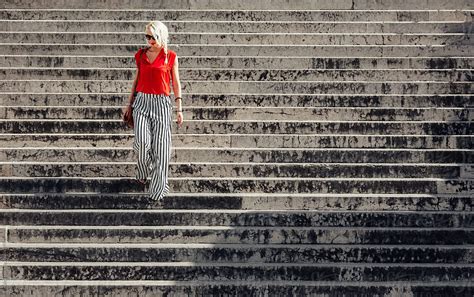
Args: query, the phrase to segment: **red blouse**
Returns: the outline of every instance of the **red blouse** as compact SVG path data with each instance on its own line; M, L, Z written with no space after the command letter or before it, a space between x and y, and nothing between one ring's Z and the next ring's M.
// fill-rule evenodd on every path
M135 59L139 72L138 83L135 91L150 94L164 94L168 96L170 95L170 89L171 70L174 64L176 58L176 54L174 51L168 50L168 64L165 64L165 59L164 48L161 51L151 64L145 52L143 49L139 49L135 55ZM143 51L140 62L140 52Z

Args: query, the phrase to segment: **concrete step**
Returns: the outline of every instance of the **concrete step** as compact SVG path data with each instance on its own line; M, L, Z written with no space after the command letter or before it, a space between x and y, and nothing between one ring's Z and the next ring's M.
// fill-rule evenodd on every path
M334 81L339 79L343 81L370 81L374 82L397 81L405 81L409 80L418 81L430 81L451 82L474 81L473 71L468 69L450 70L445 69L413 70L392 70L388 69L382 70L355 70L351 69L309 70L302 69L288 70L240 69L198 69L180 68L180 79L187 81L200 80L217 81ZM47 68L0 68L0 80L10 80L17 79L21 80L32 79L37 79L52 80L56 79L97 80L132 80L136 74L136 69L112 69L108 68L90 69L69 69Z
M186 119L181 128L173 125L171 133L178 134L288 134L296 133L301 135L308 134L346 134L350 133L372 135L389 133L394 134L427 135L469 135L474 128L474 123L470 121L461 121L449 122L433 121L429 122L421 121L412 122L408 121L333 121L289 121L285 120L273 121L254 121L188 120L185 113ZM82 119L68 120L13 120L0 120L0 132L5 133L110 133L126 133L131 130L121 121L117 115L116 120L86 120Z
M8 0L0 5L0 120L0 231L1 295L44 296L68 295L83 296L158 296L165 295L188 296L236 295L247 296L472 296L474 243L474 182L472 122L472 30L473 4L466 0L401 1L397 0L350 0L289 2L285 0L241 1L149 1L137 0L29 2ZM130 90L135 51L147 43L143 38L144 23L155 18L169 24L173 49L180 55L186 123L180 130L173 124L173 151L170 182L171 192L161 205L149 200L146 188L133 179L136 155L131 148L133 134L119 119Z
M262 69L305 69L309 70L314 69L322 70L327 69L376 69L385 70L389 69L403 72L404 69L418 70L425 69L429 70L436 69L444 69L452 71L456 69L474 69L474 58L466 57L444 57L422 58L412 57L388 58L380 57L376 58L364 57L331 58L307 57L237 57L189 56L179 56L180 69L193 68ZM124 56L81 56L59 55L54 56L44 55L0 55L0 67L11 68L19 68L24 71L39 71L30 69L21 69L26 67L37 68L58 68L77 69L92 71L97 68L111 68L126 69L135 67L135 57L131 54Z
M419 22L395 21L360 21L355 22L347 21L320 20L316 21L306 21L303 16L296 21L282 21L278 20L264 21L245 20L245 21L191 20L161 19L167 26L172 37L181 32L198 33L309 33L317 32L334 33L406 33L410 34L417 33L470 33L473 25L467 21L463 21L461 15L458 21L448 21L444 22L434 21ZM37 19L31 20L23 20L1 19L5 15L5 11L0 11L0 25L5 32L113 32L119 35L123 32L128 33L143 32L148 22L139 20L115 20L117 21L99 19L79 20L63 20L55 19L41 20ZM48 12L39 10L38 14L43 15ZM274 14L279 12L273 11L267 14ZM367 15L368 11L359 13ZM24 18L28 12L23 12ZM77 13L84 14L84 10ZM120 13L110 11L109 15L113 13ZM184 10L175 13L184 13ZM94 14L91 10L88 14ZM234 12L240 14L246 12ZM161 12L155 11L156 15ZM347 15L346 20L351 16ZM208 14L213 13L208 10ZM202 13L202 18L206 15Z
M353 121L445 121L453 122L464 121L474 121L474 108L371 108L359 107L355 108L337 107L319 107L315 108L307 107L286 107L282 108L274 107L185 107L186 119L198 121L202 120L223 121L294 121L343 121L349 119ZM0 118L5 119L87 119L95 120L109 119L121 119L123 111L123 106L104 106L100 107L92 106L12 106L4 107L0 106Z
M436 164L455 163L474 163L474 151L467 149L462 150L458 149L433 149L429 150L405 149L311 149L290 149L224 148L198 148L172 147L172 162L245 162L270 163L392 163L402 164L417 163L432 163ZM132 148L102 147L88 147L79 148L53 147L49 146L41 148L0 148L0 160L34 162L41 162L53 160L57 162L135 162L137 157Z
M113 9L94 9L87 7L80 9L66 9L62 7L58 9L40 7L43 9L21 8L14 7L0 10L0 19L4 20L25 22L32 21L37 23L41 20L49 21L50 27L56 21L69 21L78 20L95 22L99 20L113 22L119 29L122 23L127 23L131 21L135 24L142 24L144 20L151 20L156 19L165 21L168 25L173 21L190 22L222 22L221 27L227 26L222 23L240 22L332 22L417 22L419 27L424 22L436 22L443 23L464 21L468 22L472 17L472 11L464 7L456 7L456 9L437 9L433 7L423 9L404 7L399 10L395 9L379 10L370 9L344 10L323 10L326 3L318 3L318 8L310 10L283 10L279 5L271 7L279 7L280 10L253 10L246 7L240 9L222 10L213 10L209 7L203 10L190 9L178 10L171 8L154 7L150 9L123 9L117 10Z
M366 211L314 210L263 210L259 211L238 209L232 210L217 209L173 210L137 210L129 209L121 210L113 209L109 210L98 209L59 210L23 209L2 209L0 219L2 225L15 225L52 226L56 225L81 226L200 226L212 226L241 227L245 226L264 227L342 227L346 228L355 227L370 227L387 228L391 227L442 228L474 228L474 213L466 211L451 212L446 210L436 211L388 211L370 210Z
M237 2L229 0L224 0L210 3L197 0L192 0L184 2L178 2L170 0L164 0L158 5L155 3L145 0L134 1L124 0L113 0L105 2L85 1L62 1L52 4L46 0L41 0L34 3L19 3L14 0L5 0L3 7L9 9L31 9L35 8L48 9L58 8L65 9L103 9L118 8L131 10L140 9L178 9L201 10L260 10L264 11L270 8L277 8L281 10L363 10L368 9L375 10L379 9L392 10L406 9L410 10L419 9L427 9L426 4L415 0L394 1L386 0L381 0L376 2L369 0L337 0L330 2L322 0L307 1L299 3L292 3L282 0L264 0L256 2L251 0L244 0ZM474 9L474 5L469 0L453 0L449 1L441 0L432 0L429 6L430 9Z
M271 194L255 193L241 194L209 194L203 193L181 194L171 194L164 198L164 204L159 206L149 202L148 194L106 194L69 193L59 194L38 193L36 194L0 194L0 204L2 209L14 208L23 209L162 209L225 209L248 210L303 210L338 211L342 210L363 211L436 211L440 212L459 211L474 211L474 198L467 195L462 196L455 194L438 195L392 194L385 195L379 194L366 194L362 195L352 194Z
M66 291L79 296L101 296L106 295L121 296L136 292L141 296L160 296L168 294L182 296L193 294L203 296L230 295L247 296L268 294L272 296L321 296L331 294L338 294L381 297L388 296L397 296L401 294L415 294L416 296L424 294L439 294L443 296L464 297L472 295L474 289L469 282L458 282L450 281L428 282L397 281L383 282L361 282L323 281L319 282L309 281L275 281L267 282L261 281L257 282L253 281L218 281L214 280L207 282L186 281L182 282L178 281L110 281L105 284L100 284L96 281L50 281L4 280L2 288L6 296L17 294L29 297L48 297L60 292Z
M206 177L169 177L169 183L170 191L174 193L266 193L322 193L335 194L339 193L368 194L423 194L472 193L474 189L474 179L470 178L466 179L412 178L291 178L274 178ZM38 177L0 177L0 192L5 193L63 193L70 192L119 193L129 193L142 192L146 189L132 178L116 177Z
M464 280L474 269L471 263L473 248L469 245L455 246L405 245L305 245L301 244L287 245L274 245L266 244L258 245L236 244L101 244L20 244L4 243L5 261L54 262L64 262L65 268L71 266L65 264L69 262L167 262L171 259L175 262L191 262L195 265L211 264L214 269L231 262L234 270L243 265L252 265L254 269L246 269L246 273L237 277L244 280L246 276L256 277L252 272L258 267L264 267L270 263L274 263L278 266L290 266L295 264L312 263L330 264L335 266L339 263L382 263L386 266L391 263L426 263L432 265L440 261L444 264L456 264L464 272L452 280ZM189 271L182 271L183 275L198 277L211 278L216 277L211 271L199 273L199 276ZM38 275L50 275L51 279L64 279L69 274L61 271L54 273L42 273ZM430 267L427 265L413 274L419 275L422 271L426 271ZM272 272L272 277L281 276L276 272ZM24 278L28 278L29 273L21 273ZM139 272L138 275L151 275L145 272ZM462 269L462 264L469 264ZM381 273L377 272L374 276Z
M61 244L78 243L140 243L144 244L159 243L187 243L210 244L214 243L237 244L330 244L337 246L350 244L425 245L453 245L474 244L474 230L466 228L340 228L297 228L299 229L276 227L242 227L188 226L140 227L104 227L38 226L8 226L4 229L6 233L5 241L9 243L21 243L25 244L36 243L57 243Z
M433 57L471 57L472 45L453 44L451 45L431 45L427 46L417 45L296 45L292 46L284 45L274 45L270 46L262 45L219 45L221 44L210 45L170 44L170 49L176 51L179 56L194 56L212 52L215 57L231 56L290 57L312 57L316 51L319 57L397 57L420 57L424 58ZM112 56L123 55L127 55L131 57L139 48L145 46L144 42L133 44L115 44L111 45L103 44L32 44L0 43L0 52L4 55L49 55L53 56L72 55L81 55L98 56L108 55Z
M470 94L459 95L451 94L421 95L394 95L386 94L374 95L352 94L278 94L265 95L251 94L194 94L184 93L183 106L201 106L205 107L216 106L274 107L388 107L416 107L420 108L427 107L474 107L474 96ZM77 106L81 105L90 106L125 106L128 101L129 93L50 93L46 94L36 93L0 93L0 100L3 106Z
M203 163L199 162L191 163L179 163L171 162L169 169L169 177L185 178L183 177L196 178L210 177L215 178L223 177L250 178L375 178L413 178L474 179L474 165L445 163L446 164L388 164L366 163L362 164L352 163L334 163L330 164L312 163L279 163L275 164L261 163L238 163L234 162L224 163ZM128 177L132 178L135 176L136 162L58 162L53 158L50 162L22 162L14 161L0 162L0 177Z
M174 44L207 45L211 44L228 45L292 45L390 45L452 45L456 44L473 45L472 34L466 33L405 33L401 34L385 33L313 33L309 34L301 33L274 33L269 30L264 33L200 33L176 32L170 35L170 42ZM0 32L1 43L20 44L24 43L57 44L83 44L104 45L116 43L121 44L138 44L144 41L144 33L126 32L82 32L26 32L22 35L15 32Z
M379 94L447 94L468 94L472 92L472 83L458 82L444 83L446 82L405 82L401 81L391 82L351 82L331 81L293 82L222 82L198 81L186 82L183 82L183 88L186 92L195 93L209 92L222 90L222 94L226 91L233 93L275 93L279 94L296 93L305 93L342 94L346 93L357 94ZM56 91L59 86L52 84L51 88ZM23 87L20 82L17 86L20 91ZM10 91L8 84L4 87L8 91ZM106 89L104 85L100 85L100 89ZM39 89L34 85L30 85L34 89ZM70 90L67 86L62 89ZM80 85L78 90L83 91ZM91 85L90 88L94 89Z
M414 94L420 95L437 94L472 94L472 82L445 82L411 81L378 82L364 81L283 81L195 81L181 81L183 91L187 93L219 93L223 95L240 93L247 94L305 94L309 93L316 94ZM131 80L0 80L0 86L4 92L19 92L56 93L60 92L67 93L109 93L113 92L126 93L130 92Z
M4 275L6 279L13 280L92 280L138 280L197 281L210 281L216 278L222 281L273 281L277 280L288 281L386 281L391 279L395 274L404 276L396 280L419 281L444 281L448 280L456 282L469 280L469 276L474 270L471 265L461 265L457 266L436 264L432 266L424 265L402 265L368 266L356 267L355 265L345 266L313 265L309 263L302 265L292 265L249 263L230 264L196 263L191 262L183 263L166 262L162 263L117 263L109 264L85 263L78 265L74 263L16 263L6 263ZM332 273L332 277L327 276Z
M275 135L255 134L251 135L242 134L203 135L195 134L174 134L172 138L173 146L181 147L250 148L385 148L426 149L472 149L474 136L416 135L321 135L316 134L310 135L294 135L286 134ZM125 134L62 134L58 133L52 134L10 134L4 133L0 135L0 147L6 148L58 146L65 147L132 147L133 136L130 132Z

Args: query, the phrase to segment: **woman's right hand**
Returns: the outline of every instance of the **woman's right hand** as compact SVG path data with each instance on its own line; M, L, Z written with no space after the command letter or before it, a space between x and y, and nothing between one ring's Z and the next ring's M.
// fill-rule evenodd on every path
M129 105L124 108L123 107L122 119L129 127L133 128L132 108L131 104L130 103Z
M123 114L127 113L128 112L132 112L132 108L131 104L128 104L127 106L123 108Z

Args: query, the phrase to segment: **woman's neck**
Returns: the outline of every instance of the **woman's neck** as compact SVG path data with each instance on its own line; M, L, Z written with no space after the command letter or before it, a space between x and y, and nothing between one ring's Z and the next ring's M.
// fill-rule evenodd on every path
M162 49L162 47L155 47L153 46L149 48L149 51L154 52L160 52Z

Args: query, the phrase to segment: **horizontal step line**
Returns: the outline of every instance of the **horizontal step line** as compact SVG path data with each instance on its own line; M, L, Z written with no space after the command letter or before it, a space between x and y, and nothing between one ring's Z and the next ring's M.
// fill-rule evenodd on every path
M438 32L440 33L432 32L409 33L383 32L361 32L363 33L355 32L331 32L327 33L313 32L216 32L187 32L185 31L173 32L168 33L175 36L186 35L231 35L240 36L244 35L267 36L281 35L298 36L304 35L311 36L468 36L473 34L466 32ZM78 31L0 31L0 34L13 34L17 35L19 33L31 35L36 34L53 34L70 35L74 34L89 35L95 35L99 34L104 35L141 35L144 33L139 31L129 32L91 31L84 32Z
M270 72L283 71L290 71L294 72L303 71L313 71L342 72L365 71L379 72L384 71L398 72L417 71L448 72L470 72L474 70L467 68L447 68L443 69L425 68L399 68L395 69L391 68L311 68L307 69L299 68L270 68L272 69L264 68L215 68L209 67L205 68L187 67L180 67L180 70L184 71L188 70L205 71L266 71ZM79 68L65 67L0 67L0 70L99 70L118 70L129 71L136 70L136 68L104 68L106 67L99 68L83 67Z
M311 56L298 56L294 57L282 56L233 56L229 55L223 56L207 56L203 55L197 56L192 56L180 55L179 58L194 59L207 59L211 58L214 59L254 59L258 60L263 59L286 59L290 60L307 59L327 60L331 59L348 60L359 59L368 60L372 59L385 60L401 59L406 60L421 60L442 59L446 60L463 59L474 59L474 57L464 56L431 56L427 57L419 56L415 57L395 56L387 57L365 56L352 56L348 57L332 56L319 57ZM25 57L30 58L43 57L78 58L107 58L111 59L120 58L133 58L133 54L127 55L91 55L65 55L61 54L55 55L39 55L31 54L33 55L11 54L0 54L0 57Z
M438 194L395 194L375 194L371 193L363 194L355 194L341 193L337 194L327 193L326 194L314 193L309 194L303 193L258 193L252 192L254 193L170 193L169 196L174 197L178 196L183 197L239 197L243 198L262 197L304 198L362 198L366 197L371 198L409 198L407 199L417 198L421 199L425 198L429 199L434 198L467 198L468 193L464 194L460 193ZM43 193L43 196L54 197L65 197L72 196L76 197L81 196L88 196L92 195L120 197L129 197L132 195L145 196L145 193L110 193L88 192L68 192L66 193ZM0 197L30 197L34 198L41 194L24 193L22 194L0 193ZM273 210L258 210L263 212L274 211L287 211L283 210L271 209Z
M424 21L401 21L397 20L385 21L335 21L311 20L299 21L295 20L293 21L289 20L285 21L263 20L253 20L249 21L245 20L201 20L193 19L185 20L163 19L162 21L167 24L176 23L188 23L211 24L217 23L220 24L238 24L242 23L247 24L382 24L411 24L415 25L422 24L464 24L469 22L464 20L448 21L436 21L432 20ZM23 23L135 23L139 22L142 23L147 21L138 20L136 19L122 20L94 19L69 19L65 20L57 19L12 19L10 20L0 20L0 22ZM29 32L35 32L34 30Z
M386 210L382 211L372 210L359 210L355 211L351 210L318 210L314 209L300 210L287 209L281 210L276 210L272 209L266 210L244 210L220 209L216 210L210 209L136 209L128 209L124 210L120 209L35 209L10 208L6 209L0 209L0 213L100 213L123 213L127 214L132 213L165 213L186 214L193 213L216 214L301 214L330 214L352 214L356 213L373 214L442 214L465 215L467 216L474 215L474 211L435 211L429 210L425 211L413 210ZM5 196L17 196L20 194L8 194ZM263 196L273 196L275 195L263 193ZM372 193L373 196L367 195L365 196L379 197ZM295 196L291 194L287 194L287 196ZM437 197L437 195L433 195L433 199ZM252 193L253 195L257 195L259 193ZM359 194L358 197L362 197L364 196ZM250 195L242 195L246 197Z
M441 124L462 123L472 123L472 121L458 121L460 120L438 121L410 120L410 121L403 120L389 121L390 120L380 121L376 120L370 121L362 120L358 121L320 120L315 121L305 120L296 120L292 121L284 120L264 120L257 119L253 120L187 120L184 122L195 123L224 123L228 124L239 123L280 123L284 124L295 123L295 124L302 123L349 123L382 124L380 123L389 124L395 123L428 124L432 124L437 123ZM102 123L111 123L118 122L122 123L122 120L118 120L102 119L99 120L95 119L0 119L0 123L5 122L5 123L10 122L18 123L27 122L52 122L59 123L63 122L67 123L69 122Z
M368 166L391 167L402 167L429 166L432 167L451 167L474 166L474 163L441 163L443 164L435 163L383 163L367 162L361 163L323 162L307 162L301 163L297 162L293 163L285 162L272 163L264 162L201 162L191 161L193 162L170 162L170 165L205 165L236 166L266 166L270 167L283 166L303 166L307 167L314 166L352 166L359 167ZM0 165L87 165L91 166L102 165L135 165L137 162L123 162L119 161L111 162L103 162L99 161L95 162L87 161L66 161L62 162L46 161L0 161Z
M69 267L121 267L119 266L128 267L276 267L342 267L352 267L356 266L367 267L405 267L446 268L450 267L455 268L459 267L468 268L473 268L474 264L448 263L363 263L310 263L259 263L245 262L241 263L229 262L220 263L198 262L114 262L32 262L5 261L7 262L3 262L4 267L24 266L44 266L48 267L52 266Z
M441 124L464 123L472 123L472 120L462 121L457 120L453 121L442 121L410 120L400 120L396 121L388 120L375 120L371 121L363 120L358 121L330 120L265 120L261 119L241 120L229 120L225 119L217 120L190 120L186 119L185 122L192 123L225 123L229 124L252 123L265 123L296 124L300 123L305 124L330 123L359 124ZM69 119L0 119L0 122L12 122L16 123L27 122L52 122L59 123L64 122L66 123L71 122L75 123L79 122L96 123L109 123L122 122L122 119L88 119L82 118L76 119L73 118ZM474 108L474 107L456 108L428 108L425 109L434 111L448 109L470 110ZM346 108L318 107L312 108L316 110L326 109L330 110L339 109L357 109L350 107ZM285 109L278 107L249 107L248 109L254 109L260 110L271 109ZM218 107L214 108L202 107L192 107L199 110L206 109L232 109L228 107ZM118 106L113 108L116 109L123 108L123 106ZM238 109L247 109L246 107L235 107ZM4 108L10 108L10 106L0 106ZM298 107L289 107L292 109L298 109ZM373 109L363 107L359 109ZM392 134L386 136L397 136ZM24 108L22 105L17 108ZM381 108L384 109L393 109L391 108ZM412 108L415 109L424 109L422 108ZM185 110L190 107L184 107ZM299 107L301 108L308 109L305 107ZM46 107L38 107L42 109ZM101 108L99 105L97 108ZM407 110L411 110L409 107ZM68 108L67 106L63 108Z
M436 137L453 138L466 137L470 137L474 138L474 135L469 134L465 135L437 135L421 134L417 135L409 134L394 134L388 135L366 134L302 134L298 135L292 134L285 134L218 134L217 137L282 137L286 136L297 137L384 137L388 138L399 137L410 137L414 138L427 137L431 138ZM47 133L2 133L0 136L6 137L9 136L42 136L46 135L55 136L87 136L89 137L122 136L124 137L133 136L133 133L102 133L104 134L96 133L89 133L85 134L81 133L53 133L55 134ZM186 137L190 137L194 136L201 137L208 137L215 136L215 134L200 134L190 133L188 134L174 134L175 136Z
M195 96L244 96L274 96L297 97L301 96L320 97L340 97L338 96L347 97L372 97L376 96L381 97L432 97L436 98L451 97L474 97L474 94L378 94L374 93L358 94L321 94L315 93L311 94L305 93L294 93L290 94L278 93L228 93L224 94L220 93L182 93L182 95ZM101 95L103 96L108 95L127 96L131 94L127 93L110 93L106 92L102 93L93 93L95 92L85 93L77 92L73 93L63 92L59 93L51 92L46 93L42 92L0 92L0 96L5 95L84 95L97 96Z
M276 286L280 287L290 286L294 287L311 286L319 287L324 286L328 286L334 288L349 286L354 287L367 287L372 289L377 286L391 288L395 286L399 286L403 288L417 286L434 288L451 287L458 289L462 286L462 288L472 288L474 285L469 281L453 281L445 282L441 281L423 282L401 281L380 282L344 281L336 281L332 282L328 281L264 281L221 281L212 280L208 281L164 281L154 280L112 281L108 280L88 281L41 280L37 281L25 280L2 280L2 285L6 287L13 286L38 286L42 287L55 286L59 286L62 290L64 286L91 286L95 287L102 286L111 287L115 286L122 287L127 286L133 288L144 286L163 286L170 287L177 286L182 287L194 286L192 287L205 286L241 286L262 287L266 289L269 286ZM362 263L356 263L355 266L363 266Z
M61 9L56 8L42 9L32 9L14 8L16 9L8 8L0 9L0 11L29 11L33 12L40 11L47 11L51 12L56 11L65 12L69 11L76 12L94 12L98 11L103 12L175 12L245 12L295 12L346 12L355 13L366 12L370 13L377 12L389 13L398 12L470 12L474 10L468 9L461 9L457 10L451 9L441 9L437 10L431 9L388 9L384 10L378 9L371 10L365 9L290 9L273 9L265 10L239 9L235 10L223 9L81 9L83 8L75 9L67 9L69 8Z
M208 80L183 80L180 82L190 82L213 83L260 83L264 84L273 83L335 83L343 84L350 83L369 83L384 84L391 83L395 84L412 83L424 83L443 84L447 84L451 85L456 84L473 84L469 81L456 81L452 82L448 81L388 81L387 80L381 81L370 81L372 80L364 81L365 80L351 81L346 80L344 81L336 80L316 81L312 80L304 81L296 81L298 80L288 81L285 80L281 81L273 81L233 80L223 81L225 80L216 80L212 81ZM90 80L56 79L41 80L39 79L0 79L0 82L40 82L44 83L51 82L79 82L83 83L94 82L112 82L109 80L100 79ZM131 82L132 80L115 79L114 82ZM437 94L431 94L433 96Z
M346 107L338 106L287 106L283 107L273 106L254 106L236 105L214 106L191 106L193 105L184 107L187 109L196 109L200 110L205 109L239 109L262 110L268 109L285 110L289 109L316 110L373 110L371 109L380 110L431 110L463 110L470 109L474 110L474 106L458 107L400 107L378 106L344 106ZM91 108L111 108L115 109L119 108L123 108L123 105L80 105L82 106L74 105L0 105L0 108L52 108L82 109Z
M425 227L427 228L413 227L333 227L284 227L264 226L266 227L248 226L198 226L194 225L184 226L127 226L93 226L55 225L33 225L9 226L5 225L0 227L9 230L90 230L131 230L135 231L144 230L168 230L172 231L177 230L210 230L221 231L232 230L241 231L254 230L277 231L283 230L314 231L322 230L333 231L424 231L474 231L474 227L472 228L467 227L461 228Z
M325 152L332 151L345 151L356 152L358 151L367 152L368 148L250 148L246 147L242 148L228 147L176 147L176 146L171 149L176 151L183 150L220 151L247 151L251 152L256 151L279 151L284 152L288 151L305 152L321 151ZM49 146L47 147L29 147L7 148L0 148L0 152L5 151L17 150L21 151L54 150L70 150L74 151L83 150L115 150L132 151L133 147L106 147L108 146L100 147L59 147ZM456 148L450 149L441 149L423 148L422 151L433 152L470 152L474 153L474 151L470 149L460 149ZM379 151L384 152L389 151L412 152L420 152L420 149L390 148L373 148L369 151Z
M197 46L202 47L240 47L238 48L247 47L347 47L351 48L356 47L368 47L391 48L389 47L399 48L403 47L412 48L422 47L427 48L443 48L448 47L451 45L440 44L442 45L428 44L420 44L416 45L410 44L378 45L355 45L351 44L343 45L315 45L293 44L239 44L235 43L229 44L215 44L205 43L201 44L197 43L198 44L185 43L187 44L170 44L167 46L172 47L176 46L181 47ZM89 43L0 43L0 45L11 46L19 46L17 45L26 46L111 46L115 47L124 46L133 46L140 47L142 44L133 43L127 44Z
M6 242L2 244L4 248L163 248L187 248L191 249L210 248L233 248L237 249L260 248L274 248L278 249L289 248L334 248L335 244L224 244L220 243L216 244L188 243L179 244L173 243L156 243L152 244L148 243L86 243L15 243ZM474 250L474 245L469 244L457 245L441 245L427 244L405 245L383 244L346 244L344 245L337 245L338 248L395 248L399 249L403 247L408 249L412 248L419 249L426 248L447 249L445 250L455 249Z
M170 177L169 180L182 181L197 181L201 180L212 181L245 181L249 180L258 181L425 181L436 182L465 181L474 181L474 178L431 178L433 177L425 178L332 178L325 178L291 177ZM36 180L40 179L69 180L67 179L76 180L89 180L93 181L108 180L130 180L132 177L62 177L64 176L56 177L19 177L15 176L9 177L0 177L0 180Z

